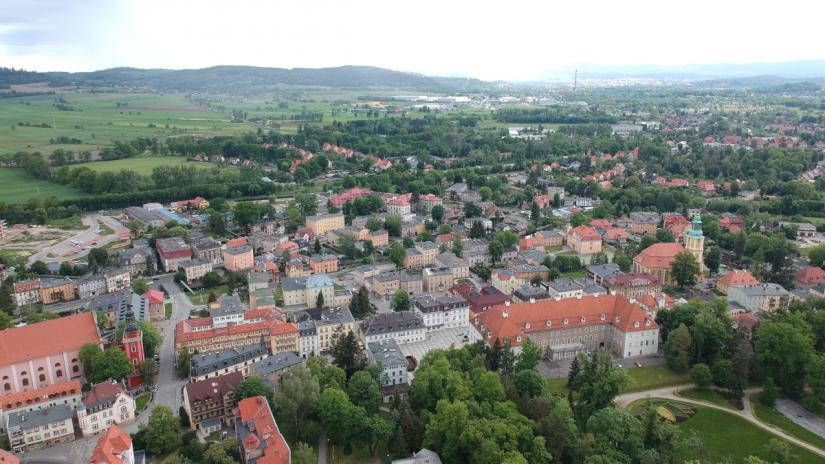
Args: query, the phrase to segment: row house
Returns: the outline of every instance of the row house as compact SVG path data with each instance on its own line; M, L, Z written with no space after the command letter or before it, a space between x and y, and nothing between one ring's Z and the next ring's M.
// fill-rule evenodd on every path
M82 396L80 380L77 379L51 385L42 388L4 395L0 396L0 434L6 435L7 416L17 413L28 413L33 414L44 409L63 404L68 405L73 409L80 403Z
M60 404L34 412L18 412L7 416L7 432L9 445L14 453L24 453L65 443L75 441L75 432L73 422L74 415L72 410L67 404Z
M428 242L417 242L414 248L408 249L405 258L405 266L407 269L422 268L431 266L435 264L436 257L438 254L438 246L433 242L426 241Z
M40 302L44 305L60 302L71 301L77 299L78 295L77 287L74 281L66 277L61 278L47 279L40 280Z
M113 293L124 289L131 288L131 275L128 268L123 267L117 268L105 270L103 274L106 282L106 289L107 293Z

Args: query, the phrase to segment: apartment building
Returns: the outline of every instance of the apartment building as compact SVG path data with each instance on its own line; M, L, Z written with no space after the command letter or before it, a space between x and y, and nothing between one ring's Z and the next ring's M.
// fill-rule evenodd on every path
M203 423L216 419L223 425L228 426L233 424L235 417L234 411L238 405L234 395L234 390L243 380L242 372L233 372L224 375L186 384L183 390L183 405L190 419L190 430L196 430Z
M413 311L420 316L428 332L434 330L467 327L469 324L469 304L462 296L441 296L435 297L431 295L423 295L412 298L413 307Z
M92 386L90 390L84 395L82 401L76 408L77 420L81 431L84 437L89 437L107 429L114 424L118 425L132 422L135 418L136 406L134 398L130 395L123 384L109 380Z
M306 217L305 224L316 236L323 235L330 231L345 228L345 219L343 213L331 213L327 214L322 214Z

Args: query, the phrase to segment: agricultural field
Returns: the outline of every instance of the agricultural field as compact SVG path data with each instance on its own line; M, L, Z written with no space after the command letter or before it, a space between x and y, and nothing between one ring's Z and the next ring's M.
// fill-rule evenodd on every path
M51 95L40 95L0 99L0 155L14 153L18 151L37 151L48 154L59 148L76 152L97 150L117 140L124 140L139 137L170 137L184 135L239 135L255 129L251 124L231 122L231 117L197 105L180 94L144 94L68 92ZM64 137L81 140L81 144L52 144L49 140Z
M70 186L62 185L34 178L22 169L12 168L0 168L0 202L15 203L23 202L28 199L34 197L46 198L50 196L55 196L61 199L70 199L85 196L86 194Z

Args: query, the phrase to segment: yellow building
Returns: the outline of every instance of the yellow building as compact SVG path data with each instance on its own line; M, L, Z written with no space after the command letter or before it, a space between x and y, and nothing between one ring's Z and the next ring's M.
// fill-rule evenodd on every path
M306 217L306 227L312 230L316 236L325 234L329 231L345 228L345 222L344 215L340 213L335 213L333 214L323 214Z

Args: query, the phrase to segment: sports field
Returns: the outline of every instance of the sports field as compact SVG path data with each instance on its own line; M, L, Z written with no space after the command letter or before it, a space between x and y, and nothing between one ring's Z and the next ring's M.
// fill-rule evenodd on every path
M38 151L48 155L58 147L75 152L96 150L111 144L115 140L124 140L140 137L169 137L185 135L239 135L254 130L251 124L231 122L230 117L205 107L198 106L180 94L145 94L66 92L53 95L42 95L0 99L0 155L14 153L18 151ZM51 144L50 139L65 137L81 140L82 144Z
M215 167L212 164L187 162L184 157L170 156L154 156L150 157L142 157L103 161L97 161L70 165L70 167L87 167L97 172L112 171L118 171L124 169L134 171L142 175L151 175L153 168L161 166L179 166L185 164L204 168Z
M23 202L30 198L38 196L39 193L40 198L46 198L53 195L60 199L66 199L77 198L86 195L86 194L70 186L66 186L34 178L22 169L12 168L0 168L0 202L11 203Z

